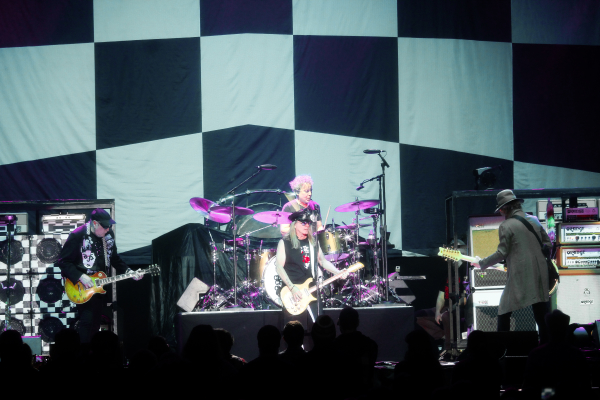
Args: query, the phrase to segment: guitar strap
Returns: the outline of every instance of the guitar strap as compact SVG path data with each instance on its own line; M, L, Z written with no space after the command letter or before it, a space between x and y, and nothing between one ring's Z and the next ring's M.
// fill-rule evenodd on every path
M560 282L560 277L558 273L553 264L545 253L543 244L541 240L536 233L532 225L524 218L515 214L513 217L521 222L536 238L539 244L543 255L546 260L548 265L549 279L558 279Z
M315 278L314 259L314 246L310 244L310 240L309 242L310 253L311 267L311 273L313 277L313 279L317 279Z
M104 237L102 237L103 248L104 252L105 263L107 274L111 273L110 272L110 261L108 257L107 247L106 238Z
M310 244L310 240L309 242L310 253L311 267L311 273L313 277L313 279L319 279L315 277L315 265L314 250L314 246ZM308 306L307 309L311 318L313 323L315 323L315 316L314 316L310 306ZM318 272L316 275L318 276Z

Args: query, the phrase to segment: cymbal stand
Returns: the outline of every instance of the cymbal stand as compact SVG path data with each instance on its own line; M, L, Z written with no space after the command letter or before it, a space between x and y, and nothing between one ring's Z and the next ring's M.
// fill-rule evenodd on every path
M236 233L237 227L235 219L235 190L255 176L263 170L259 167L256 172L229 191L225 194L227 195L231 194L231 205L232 209L231 214L232 227L233 241L233 252L234 274L234 307L237 307L237 252Z
M381 281L382 277L380 274L380 259L378 255L378 237L377 233L378 215L374 214L376 215L371 215L373 224L373 235L369 234L367 242L368 242L372 250L373 254L373 258L374 278L376 282L376 285L378 292L380 295L378 300L380 300L383 295L384 288L381 287Z
M360 255L359 250L359 215L360 211L358 207L355 213L356 219L356 226L355 230L356 234L355 239L355 249L356 253L355 254L356 258L353 260L353 264L357 262ZM358 288L358 292L359 306L362 299L362 281L360 277L361 271L360 268L357 272ZM356 201L358 202L358 197L356 197Z
M211 255L213 266L213 287L208 290L212 293L210 293L210 296L213 301L213 303L216 296L217 285L216 280L216 265L218 258L218 249L215 242L211 232L207 229L211 239L210 245L211 249ZM205 219L208 220L208 218Z

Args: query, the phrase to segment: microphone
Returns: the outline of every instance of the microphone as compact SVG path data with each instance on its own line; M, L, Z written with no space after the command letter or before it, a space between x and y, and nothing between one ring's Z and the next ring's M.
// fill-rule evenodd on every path
M382 150L371 149L367 149L363 151L366 154L378 154L382 152Z
M358 191L364 188L363 184L360 185L360 186L355 189Z
M272 164L266 164L262 165L256 167L259 169L264 170L273 170L277 168L277 166Z

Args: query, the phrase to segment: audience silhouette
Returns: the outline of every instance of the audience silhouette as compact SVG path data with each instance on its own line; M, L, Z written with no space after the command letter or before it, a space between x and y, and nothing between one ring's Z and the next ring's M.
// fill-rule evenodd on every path
M280 358L296 367L301 367L303 362L305 361L306 352L303 347L303 343L305 334L305 330L301 322L297 321L290 321L284 326L283 333L283 338L288 348L280 353Z
M193 389L200 395L214 394L223 399L299 399L307 396L334 400L390 398L409 399L456 399L468 397L480 399L550 399L591 398L593 394L590 366L582 352L567 341L570 317L558 310L545 315L551 341L534 349L528 356L522 391L515 388L501 391L503 373L490 335L480 331L470 332L465 350L456 365L445 364L453 378L446 380L431 337L422 330L414 330L405 337L407 351L394 370L393 380L389 377L385 386L373 379L378 351L378 345L359 331L359 312L349 306L341 310L337 323L341 332L338 337L335 324L330 316L322 315L317 318L310 333L314 346L308 353L303 348L305 329L299 321L288 322L283 329L283 339L288 348L279 354L282 335L277 327L265 324L256 334L259 357L248 362L231 354L234 338L227 330L201 324L193 328L180 355L170 350L164 337L156 336L151 338L146 349L139 350L125 366L120 341L115 333L107 331L96 332L88 346L81 343L79 333L72 329L64 329L56 334L50 353L50 360L37 371L32 365L31 350L16 330L0 333L0 375L11 382L36 382L40 380L49 384L81 370L83 376L74 383L91 386L91 395L100 395L103 380L119 387L120 393L144 396L183 394ZM100 377L98 389L87 381L90 377Z
M582 351L568 343L567 339L570 317L559 310L555 310L545 316L550 338L549 342L542 345L533 350L529 355L525 372L524 389L532 398L538 398L544 389L552 388L556 393L553 399L588 397L591 390L591 379L590 370Z

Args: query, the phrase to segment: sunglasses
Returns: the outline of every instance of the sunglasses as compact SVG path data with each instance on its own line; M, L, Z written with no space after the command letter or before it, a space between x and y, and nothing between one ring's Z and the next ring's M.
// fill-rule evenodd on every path
M303 226L309 225L310 223L311 222L301 221L296 221Z
M98 222L104 229L108 229L112 227L112 224L106 224L108 223L98 221Z

